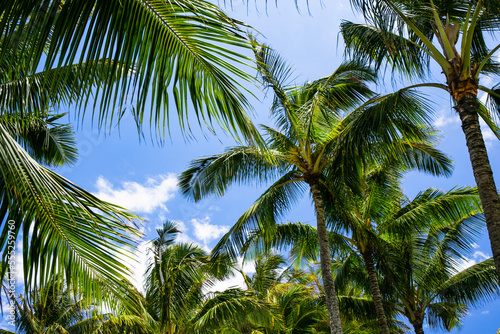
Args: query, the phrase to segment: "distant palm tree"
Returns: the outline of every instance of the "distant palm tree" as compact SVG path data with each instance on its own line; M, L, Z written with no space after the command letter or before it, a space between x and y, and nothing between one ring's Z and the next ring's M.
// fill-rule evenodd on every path
M194 160L188 170L181 174L179 185L184 195L197 201L210 194L222 195L231 183L266 182L279 177L238 221L215 247L214 254L228 252L234 257L244 243L247 233L255 226L259 226L266 234L266 240L271 240L276 230L275 219L285 213L308 190L312 196L315 209L323 280L332 333L343 333L331 269L331 262L327 234L323 190L325 185L346 182L359 190L359 179L363 164L370 161L383 160L390 156L397 156L405 162L436 174L449 173L451 165L447 158L428 144L432 136L425 122L426 105L417 95L407 90L365 100L374 94L365 85L375 80L374 73L367 67L355 62L343 64L330 76L299 87L287 85L291 72L289 68L277 54L268 47L254 45L262 82L274 91L274 99L272 110L278 129L262 126L267 135L267 149L251 146L241 146L229 149L225 153Z
M417 85L443 89L450 94L461 122L467 145L474 175L484 209L489 236L498 276L500 281L500 201L479 123L480 116L499 139L500 129L495 122L500 96L498 89L485 87L479 84L480 76L493 76L497 80L500 73L500 64L494 56L500 45L487 37L488 32L493 35L500 30L500 5L499 1L467 0L436 1L430 0L385 0L375 1L353 0L352 5L363 12L368 24L357 24L346 21L342 23L341 32L346 43L346 51L355 58L373 62L380 66L385 62L411 79L418 78L425 80L426 72L431 73L431 64L437 64L445 76L446 84L436 83L425 83ZM490 95L492 109L488 110L478 101L477 96L479 89Z
M150 317L151 325L155 333L193 333L202 329L196 327L203 327L195 322L200 311L207 301L206 290L212 286L216 280L222 280L232 275L233 262L227 258L220 257L216 260L211 261L209 254L199 247L192 244L174 243L178 231L174 222L165 221L162 228L157 230L159 237L153 241L152 249L153 260L147 269L146 278L145 308ZM205 326L213 326L212 323Z
M75 294L65 289L54 280L46 286L30 291L27 297L21 296L11 299L14 304L16 333L29 334L53 334L58 333L77 334L82 333L95 334L106 333L113 334L126 333L131 334L150 333L148 323L138 316L128 315L102 314L95 310L90 312L87 303L80 299L75 299ZM15 333L4 329L0 329L0 333L9 334Z
M484 226L484 220L480 217L473 217L468 219L457 221L448 226L432 227L428 228L426 232L407 239L394 244L393 253L396 259L392 261L392 272L390 284L394 284L398 292L398 300L401 311L409 320L417 334L423 334L423 323L427 322L430 328L440 327L449 331L461 323L461 319L467 314L468 309L499 297L500 289L495 270L493 258L477 263L465 269L459 267L465 256L471 249L470 245L480 233ZM396 274L402 272L406 273L404 275Z
M327 311L324 301L324 295L311 284L311 276L308 272L298 271L283 266L287 263L281 255L268 254L260 256L254 261L255 271L250 277L242 271L248 290L244 291L234 289L223 292L212 299L215 301L226 295L238 293L254 300L254 304L261 304L263 309L245 309L243 315L237 315L233 311L233 317L229 316L224 322L218 322L221 327L215 333L255 333L274 334L323 333L330 333ZM267 314L263 310L271 311ZM207 317L209 312L202 317Z

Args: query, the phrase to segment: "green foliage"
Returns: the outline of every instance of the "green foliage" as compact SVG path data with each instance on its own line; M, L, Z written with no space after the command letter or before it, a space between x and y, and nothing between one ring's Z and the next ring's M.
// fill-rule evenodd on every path
M11 299L14 305L16 329L18 333L33 334L67 333L72 334L86 333L91 334L115 334L122 333L137 334L150 332L148 325L141 317L134 315L116 315L111 313L105 314L99 313L97 309L92 310L87 307L88 303L84 302L80 295L74 295L55 280L44 286L30 291L26 298L22 296ZM0 330L3 333L11 333L5 330Z
M290 71L275 52L267 47L254 45L262 80L273 90L275 97L271 114L276 120L277 129L262 127L266 135L267 150L251 145L228 148L224 153L194 160L186 171L181 174L179 184L181 192L187 197L197 201L211 194L221 196L231 184L266 183L271 185L241 217L218 244L214 251L215 255L227 252L235 257L254 228L259 228L267 234L266 243L273 239L276 229L275 224L306 192L308 182L314 179L323 184L335 184L345 182L356 191L360 191L360 178L364 165L400 159L405 166L412 167L434 174L450 174L451 163L445 155L433 148L434 134L427 123L428 105L417 93L405 90L384 96L375 96L366 86L375 79L374 71L360 63L355 62L342 64L332 75L301 87L284 85Z
M76 69L83 80L74 86L75 92L79 92L77 100L85 106L91 94L95 93L95 106L92 117L100 127L112 127L132 105L132 114L139 125L149 122L151 130L163 138L170 123L170 106L175 105L176 116L182 129L189 132L192 124L188 123L188 107L192 107L199 124L213 130L213 122L234 133L240 132L248 139L257 134L244 109L250 106L242 91L241 82L249 81L251 77L238 67L249 63L247 58L240 53L250 49L244 30L250 27L230 18L214 4L203 0L175 1L112 0L76 1L40 1L16 0L0 3L0 34L2 42L0 52L0 68L7 68L12 54L21 54L20 62L30 67L10 67L13 73L27 75L25 85L33 81L44 88L44 96L56 96L59 88L71 81L69 76L34 77L34 71L41 66L47 74L77 62ZM102 78L100 89L92 91L88 83L93 81L99 69L100 58L112 65ZM19 100L14 110L26 110L30 100ZM84 115L84 108L80 108L82 119Z
M81 64L63 66L36 73L37 65L28 57L36 42L48 48L52 35L48 39L38 40L24 29L32 29L35 20L31 20L26 26L12 25L0 34L0 105L0 215L1 221L0 244L3 250L0 277L14 270L7 246L16 246L16 253L22 255L24 267L16 266L16 271L22 272L26 290L44 286L55 277L65 281L74 293L82 293L84 302L97 304L101 303L116 307L116 300L128 295L126 281L130 273L119 257L132 258L130 249L135 246L139 233L131 221L137 217L124 209L101 200L40 164L52 166L72 165L76 162L77 153L73 130L69 124L60 124L64 114L54 114L51 109L66 105L82 97L81 87L94 88L109 76L125 76L126 70L115 62L98 59L91 64L95 68L90 77L81 72Z

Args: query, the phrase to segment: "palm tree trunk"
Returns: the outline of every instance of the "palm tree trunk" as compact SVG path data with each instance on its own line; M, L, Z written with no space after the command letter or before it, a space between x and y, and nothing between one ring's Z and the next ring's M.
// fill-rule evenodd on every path
M455 108L458 112L462 123L462 129L465 135L473 171L479 194L482 203L495 265L498 278L500 283L500 201L488 157L485 145L478 120L476 96L469 94L459 100Z
M331 266L330 250L329 245L325 220L325 214L323 201L317 180L309 182L315 208L317 219L317 229L320 252L320 262L326 301L330 324L332 334L343 334L337 297Z
M369 248L367 251L361 252L368 273L371 292L375 307L377 317L380 328L382 334L390 334L388 325L383 306L382 299L376 270L373 261L372 252Z
M421 316L419 315L414 321L410 321L413 327L416 334L424 334L423 325L423 315Z

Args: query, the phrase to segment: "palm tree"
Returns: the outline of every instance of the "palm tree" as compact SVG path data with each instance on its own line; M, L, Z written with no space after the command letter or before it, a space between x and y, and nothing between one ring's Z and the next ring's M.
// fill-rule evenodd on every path
M265 46L259 47L255 45L260 75L264 83L273 90L275 97L271 111L279 129L263 126L268 137L266 150L251 145L232 148L221 154L195 160L181 176L179 184L182 194L197 201L212 193L222 195L230 184L251 181L266 182L275 177L279 177L238 221L222 239L213 251L215 255L227 251L234 257L244 243L245 235L254 225L265 231L267 240L271 239L275 230L275 219L285 213L308 188L312 197L315 209L323 279L332 333L342 333L342 329L332 273L327 233L324 200L322 189L325 184L333 184L341 180L357 188L361 168L364 162L383 159L389 155L396 155L405 162L436 174L450 172L450 164L446 157L427 144L431 136L424 124L427 105L412 92L407 90L376 98L360 103L372 94L365 84L376 80L373 71L357 62L343 64L330 76L299 87L287 86L290 70L277 54Z
M329 189L330 193L338 199L338 205L333 205L328 208L329 215L336 230L343 230L344 235L338 234L334 237L350 244L352 254L346 260L344 264L348 266L350 257L360 256L368 275L370 290L373 299L382 333L388 333L388 327L384 330L385 316L383 298L379 284L379 276L375 266L377 262L383 261L384 255L385 236L389 234L406 235L430 225L436 226L447 223L461 220L483 212L475 189L457 189L447 192L431 189L419 194L413 201L409 201L402 193L400 184L402 173L401 167L390 163L389 166L377 167L367 171L363 184L363 192L357 196L348 190L338 187ZM345 213L339 214L340 210Z
M479 123L480 116L500 139L500 132L490 111L477 100L478 89L487 92L493 101L499 97L498 91L479 85L480 75L498 75L500 67L493 57L500 45L493 45L491 50L487 43L486 32L493 34L500 28L498 2L482 1L384 0L374 2L360 0L356 0L351 3L363 12L368 24L357 24L347 21L342 23L341 29L347 48L347 52L356 59L371 60L379 66L385 62L391 65L394 71L400 71L410 78L423 78L433 62L441 68L446 79L446 84L436 83L425 83L417 86L428 86L443 89L449 93L455 103L454 107L460 118L468 149L476 183L483 206L494 260L500 280L500 202ZM493 108L497 109L496 104L492 103Z
M311 282L312 273L297 271L289 267L284 267L286 260L280 255L268 253L257 257L254 262L256 271L250 277L241 271L248 289L244 291L237 289L222 292L209 301L211 305L222 306L226 300L226 296L239 294L251 298L256 305L261 305L261 308L246 308L241 316L233 312L223 321L211 321L219 324L219 328L212 331L218 333L262 333L269 334L274 333L278 334L285 333L329 333L328 317L324 300L324 295ZM200 312L200 319L205 318L214 313L207 310ZM242 300L241 296L232 301Z
M60 285L55 279L47 285L30 291L26 297L21 296L11 299L15 314L14 321L17 332L25 334L64 333L72 334L85 333L93 334L102 333L116 334L121 333L150 333L148 323L140 317L133 315L102 314L96 310L90 311L83 300ZM0 333L13 334L11 331L0 329Z
M335 229L329 232L330 246L337 251L331 255L335 257L342 253L348 254L342 262L336 276L336 285L341 282L341 286L349 283L355 276L348 270L354 263L363 263L380 326L387 325L386 314L378 274L375 265L379 262L379 267L384 265L384 249L391 234L404 238L429 226L441 226L465 219L482 211L477 192L473 189L456 189L446 192L430 189L417 195L411 202L403 195L400 185L402 172L393 166L382 168L374 168L367 173L364 180L362 192L357 195L348 189L338 185L333 189L329 190L338 205L327 205L326 213ZM299 260L305 256L315 260L318 247L315 228L298 223L278 224L276 235L270 246L280 249L292 246L293 259ZM243 250L247 252L252 249L260 249L264 246L265 232L257 229L249 237ZM330 203L334 201L324 201Z
M337 269L335 284L341 288L355 281L364 282L368 276L370 289L377 308L392 304L391 312L397 312L407 317L417 333L423 333L422 325L427 314L430 327L442 326L449 331L458 324L468 307L490 300L499 293L492 258L461 271L457 268L485 222L479 214L481 209L477 193L474 189L457 189L446 192L430 189L420 193L411 201L405 198L399 189L398 175L392 180L388 170L369 174L366 179L367 190L359 198L341 201L343 205L335 209L353 212L350 221L335 221L339 230L348 229L349 235L329 231L329 240L336 252L331 257L337 257L345 253ZM279 250L291 247L292 258L299 262L305 257L313 260L317 258L318 247L315 228L298 223L277 225L276 236L270 246ZM263 247L265 232L255 229L247 241L244 250L251 253ZM384 294L388 299L385 305L381 304ZM378 263L378 272L373 264Z
M98 67L95 62L99 59L106 59L114 64L106 76L98 91L85 84L78 84L81 91L79 98L85 108L91 94L95 94L94 113L91 118L101 127L112 126L132 104L132 115L140 127L148 116L151 122L151 129L163 138L170 122L169 109L171 103L175 105L176 113L182 130L189 131L191 127L187 122L188 107L194 108L197 120L213 131L213 122L234 133L239 132L249 139L256 132L245 111L249 104L242 92L241 81L247 81L251 78L237 66L249 62L242 53L250 48L243 30L250 27L230 18L214 4L203 0L175 1L118 0L70 1L51 0L43 1L14 0L0 3L0 68L7 68L11 71L30 75L40 66L46 71L77 62L80 74L88 81L92 81ZM68 77L49 77L42 83L50 94L68 81ZM22 64L30 64L31 72L21 72L19 67L7 67L12 54L22 54ZM113 71L119 67L131 70L127 76L114 76ZM27 110L30 104L20 101L17 110Z
M163 227L157 230L159 237L153 241L152 250L154 259L148 268L146 275L146 281L145 308L151 318L152 326L156 333L194 333L196 325L194 319L206 300L205 290L211 287L215 281L227 278L232 274L232 261L228 261L228 258L221 257L211 262L210 256L200 247L190 244L181 244L173 243L178 232L173 222L165 221Z
M396 278L391 284L395 284L398 294L398 300L401 313L406 316L417 334L423 334L423 324L426 318L429 327L441 327L449 331L460 324L461 318L466 315L469 308L481 305L498 297L500 290L492 257L463 270L457 266L470 251L470 245L484 227L484 220L480 217L472 217L458 221L443 227L431 227L424 233L393 244L398 256L397 260L391 261L393 273L401 273L404 269L405 275L391 275L391 279Z

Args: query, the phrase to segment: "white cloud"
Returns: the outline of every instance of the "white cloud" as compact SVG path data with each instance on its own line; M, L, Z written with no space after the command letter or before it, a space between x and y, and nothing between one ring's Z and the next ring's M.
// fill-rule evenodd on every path
M472 248L476 249L480 247L477 243L472 243L471 246Z
M438 115L433 124L436 127L441 129L449 125L456 125L460 124L460 119L457 113L455 113L449 110L441 110L438 114Z
M488 255L481 251L475 251L472 256L472 258L468 258L464 257L459 261L456 267L458 271L461 271L466 269L476 264L477 263L492 257ZM472 247L476 248L478 247L474 247L474 244L473 243Z
M151 260L148 249L152 246L150 241L142 241L138 246L133 255L133 259L123 256L118 256L122 261L127 264L131 271L131 275L130 279L132 284L141 292L144 292L144 280L146 271L149 265Z
M207 216L203 219L190 219L194 229L194 234L197 239L202 241L205 243L210 240L217 239L223 235L229 230L229 226L222 225L210 224L210 217Z
M488 310L484 311L480 313L485 315L490 313L490 311Z
M177 187L177 178L173 173L166 175L160 175L155 178L148 178L144 184L128 181L122 182L121 187L116 187L110 183L107 179L102 176L99 177L96 183L98 191L94 195L101 199L124 207L135 212L150 213L159 208L168 212L165 203L173 197Z

